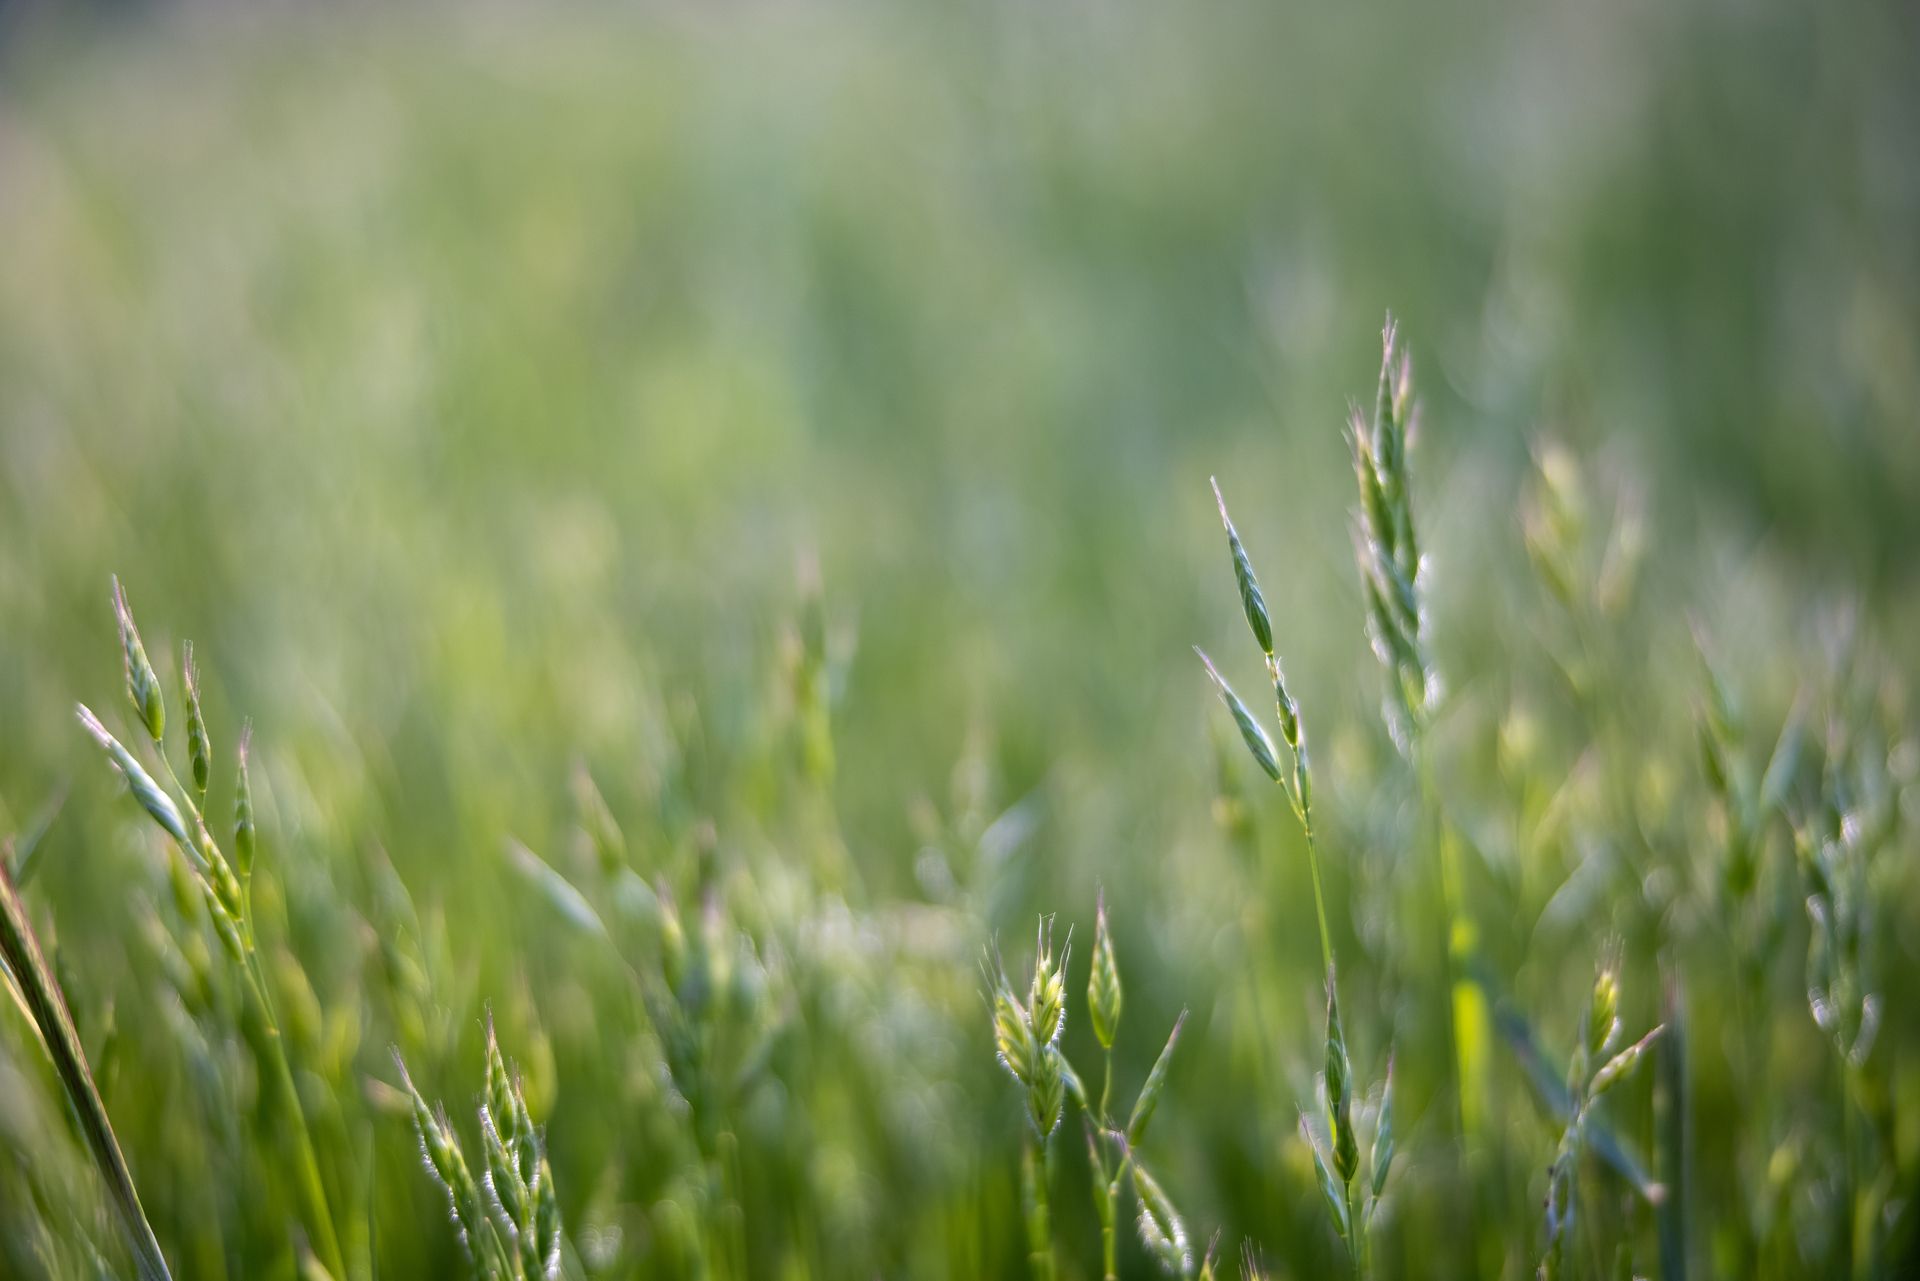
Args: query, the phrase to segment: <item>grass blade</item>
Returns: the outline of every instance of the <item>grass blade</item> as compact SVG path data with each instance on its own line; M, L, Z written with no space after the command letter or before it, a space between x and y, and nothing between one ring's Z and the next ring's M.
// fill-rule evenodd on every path
M87 1146L106 1183L109 1197L142 1281L170 1281L171 1274L143 1210L126 1163L93 1080L81 1042L58 987L45 962L10 874L0 865L0 951L41 1036L75 1112Z

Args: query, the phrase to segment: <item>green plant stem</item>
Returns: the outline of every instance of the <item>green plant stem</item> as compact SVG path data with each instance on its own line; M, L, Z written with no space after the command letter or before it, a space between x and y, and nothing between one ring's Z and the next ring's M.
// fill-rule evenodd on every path
M1093 1130L1090 1134L1090 1153L1094 1166L1094 1193L1101 1225L1102 1245L1103 1281L1117 1281L1117 1229L1116 1220L1119 1197L1119 1174L1109 1179L1098 1149L1099 1135L1110 1132L1109 1110L1111 1097L1113 1070L1113 1055L1110 1045L1103 1048L1103 1083ZM1126 1167L1123 1159L1120 1168Z
M1039 1142L1030 1133L1023 1146L1021 1171L1023 1196L1028 1239L1030 1271L1035 1281L1053 1281L1055 1274L1052 1250L1045 1153Z
M1456 1136L1464 1140L1464 1109L1465 1065L1461 1055L1455 1008L1460 964L1473 945L1466 933L1458 905L1462 896L1457 861L1448 848L1432 756L1422 735L1417 746L1418 762L1417 766L1422 808L1427 821L1442 893L1443 926L1442 947L1445 974L1448 986L1445 1023L1450 1061L1453 1069L1452 1118Z
M1458 1147L1463 1186L1468 1188L1465 1227L1470 1258L1478 1265L1477 1205L1464 1171L1467 1164L1466 1091L1470 1072L1457 1021L1463 975L1470 967L1476 943L1461 908L1463 887L1458 861L1447 840L1432 751L1423 727L1415 728L1416 767L1422 808L1429 827L1442 894L1442 954L1446 991L1444 1023L1450 1071L1449 1122Z
M243 969L260 1018L266 1075L279 1095L292 1134L295 1175L315 1256L335 1281L345 1281L344 1262L324 1188L316 1152L284 1046L284 1040L256 948L250 882L242 887L243 916L239 924ZM209 830L192 792L182 784L163 746L156 745L155 755L194 821L194 831Z
M345 1270L314 1147L271 998L255 947L250 920L243 931L245 970L249 988L262 1022L263 1067L278 1095L291 1134L295 1177L312 1246L320 1263L336 1281L345 1281Z
M1334 971L1333 952L1325 905L1317 844L1311 819L1311 810L1303 807L1302 820L1307 849L1324 970L1331 983Z
M0 950L72 1104L86 1144L100 1170L141 1281L171 1281L168 1266L142 1208L128 1168L91 1075L79 1036L57 985L42 956L27 915L4 863L0 860Z
M1366 1228L1360 1217L1359 1204L1353 1183L1349 1181L1345 1185L1345 1193L1349 1228L1348 1241L1351 1270L1354 1281L1362 1281L1367 1272L1364 1259L1366 1247Z
M1116 1166L1112 1179L1107 1184L1104 1191L1108 1214L1103 1230L1103 1281L1117 1281L1117 1214L1122 1192L1122 1181L1125 1177L1131 1158L1128 1152Z

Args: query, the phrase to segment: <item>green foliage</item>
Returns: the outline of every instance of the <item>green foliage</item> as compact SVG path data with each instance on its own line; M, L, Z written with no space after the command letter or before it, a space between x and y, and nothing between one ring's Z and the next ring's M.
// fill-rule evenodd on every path
M1568 1276L1899 1277L1911 1269L1920 1192L1920 1020L1899 990L1920 934L1916 846L1920 268L1914 256L1920 51L1910 4L1152 6L545 8L8 10L0 40L0 825L16 890L0 1019L0 1276L36 1281L157 1273L135 1209L173 1276L229 1281L536 1275L595 1278L1527 1276L1554 1250ZM1186 655L1195 640L1217 661L1224 713Z

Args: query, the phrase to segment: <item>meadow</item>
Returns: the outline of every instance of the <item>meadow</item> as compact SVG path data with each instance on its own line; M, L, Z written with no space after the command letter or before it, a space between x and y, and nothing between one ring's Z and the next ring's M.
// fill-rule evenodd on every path
M1920 17L1902 3L1141 4L0 7L0 1096L0 1278L293 1278L1906 1277L1920 1271L1920 886Z

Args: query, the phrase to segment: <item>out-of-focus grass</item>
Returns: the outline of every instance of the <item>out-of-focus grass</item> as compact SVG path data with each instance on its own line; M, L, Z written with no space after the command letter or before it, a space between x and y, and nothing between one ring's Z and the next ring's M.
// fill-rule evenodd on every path
M750 1271L945 1276L1018 1267L1016 1106L991 1070L975 960L992 931L1023 939L1043 907L1088 927L1104 884L1138 1024L1203 1010L1162 1104L1163 1178L1190 1216L1304 1274L1335 1259L1293 1120L1317 1056L1317 960L1301 850L1274 800L1251 790L1252 857L1215 829L1214 723L1186 649L1236 625L1205 476L1229 485L1321 748L1327 851L1357 963L1345 999L1362 1080L1377 1079L1391 1032L1420 1036L1394 934L1431 930L1385 887L1414 826L1384 738L1348 548L1344 403L1369 389L1381 314L1400 312L1422 373L1421 477L1440 662L1456 685L1442 740L1490 963L1557 1048L1606 932L1626 934L1638 1026L1655 1019L1661 949L1681 965L1694 1013L1695 1262L1744 1268L1772 1169L1817 1145L1824 1059L1790 964L1733 1005L1736 970L1705 967L1718 856L1693 753L1691 618L1746 695L1757 770L1799 690L1823 690L1824 623L1846 603L1885 646L1882 711L1906 735L1920 537L1920 31L1906 5L1198 5L875 7L249 14L225 6L0 24L0 832L26 829L63 792L31 888L147 1209L184 1275L274 1276L289 1265L287 1200L244 1065L214 1037L201 1097L141 928L168 894L162 861L71 721L73 700L109 701L118 680L107 574L127 580L156 655L193 637L222 743L254 718L270 915L306 974L345 1101L321 1129L335 1191L370 1205L380 1275L424 1275L454 1258L403 1119L381 1106L396 1017L368 993L377 867L389 858L424 919L442 1022L406 1049L434 1093L470 1095L484 1000L531 1065L577 1259L621 1276L676 1271L672 1127L622 968L530 902L501 851L511 835L583 878L568 778L586 763L646 875L694 876L706 822L769 937L813 939L776 1080L734 1124L758 1164L741 1191ZM1542 434L1594 459L1589 533L1644 509L1642 603L1603 622L1559 613L1526 564L1519 495ZM60 1237L90 1188L32 1046L0 1035L0 1266L28 1274L39 1222ZM1537 1246L1538 1181L1559 1130L1523 1107L1520 1069L1499 1061L1510 1094L1482 1205L1515 1276ZM1829 1261L1830 1179L1807 1170L1780 1195L1804 1268ZM807 729L807 584L818 568L833 768ZM1415 1271L1436 1209L1422 1197L1416 1129L1391 1276ZM1769 866L1782 954L1806 946L1791 853L1774 830ZM1909 872L1888 876L1884 973L1914 963ZM1895 998L1879 1054L1907 1065L1919 1030ZM1057 1193L1056 1226L1096 1255L1089 1208ZM1137 1083L1158 1045L1122 1038L1120 1076ZM1438 1069L1402 1062L1416 1108ZM1269 905L1253 940L1240 905L1254 891Z

